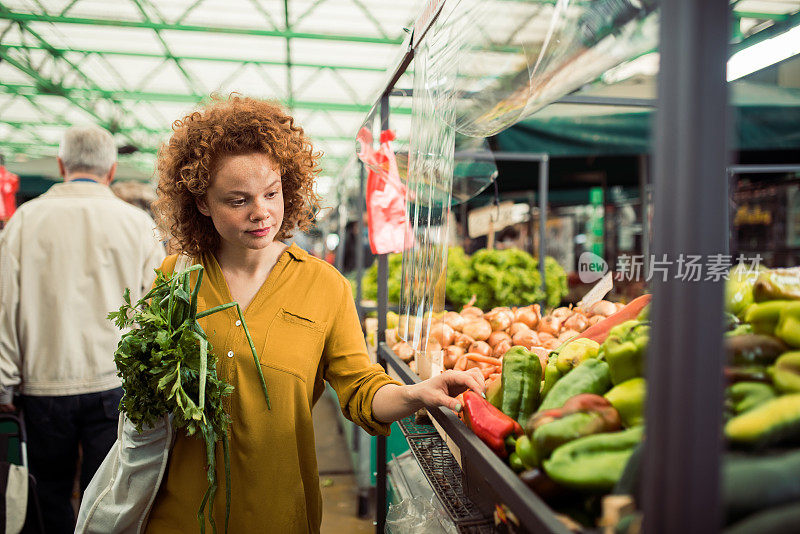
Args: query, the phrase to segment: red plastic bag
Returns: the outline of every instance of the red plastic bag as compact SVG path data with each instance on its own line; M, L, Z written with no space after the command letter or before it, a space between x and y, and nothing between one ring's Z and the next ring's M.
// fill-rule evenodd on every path
M356 138L362 144L358 157L367 166L368 172L366 195L368 230L370 246L373 254L383 254L397 252L413 246L414 240L406 209L406 188L400 179L395 156L390 144L395 138L394 132L390 130L382 131L380 139L380 146L376 151L373 147L372 133L363 127Z
M4 166L0 165L0 220L9 220L14 213L16 208L16 202L15 195L19 188L19 179L17 175L10 172Z

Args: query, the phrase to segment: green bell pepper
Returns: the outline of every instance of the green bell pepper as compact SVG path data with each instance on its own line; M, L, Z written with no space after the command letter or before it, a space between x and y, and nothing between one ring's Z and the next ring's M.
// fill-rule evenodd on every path
M638 426L621 432L597 434L577 439L556 449L550 458L542 463L547 475L562 486L578 490L599 491L606 492L611 490L620 478L635 447L643 438L643 426Z
M557 358L555 353L551 353L548 360L548 363L545 369L544 378L541 390L541 398L545 398L559 379L563 376L557 365Z
M597 358L600 346L598 342L591 339L583 338L579 338L569 342L560 350L556 360L557 369L563 374L565 374L589 358Z
M794 348L800 348L800 301L787 303L780 311L778 323L775 330L775 335L787 344Z
M618 384L605 394L604 396L619 413L622 422L625 427L633 427L644 423L644 406L646 395L646 380L641 377L637 377Z
M784 308L792 302L787 300L775 300L771 301L753 304L747 310L745 314L745 321L751 324L755 333L769 335L773 335L778 324L781 312Z
M619 384L629 379L642 376L644 372L646 348L649 342L649 325L634 320L623 323L612 329L602 347L602 351L609 366L611 380L614 385Z
M533 445L533 444L527 435L523 435L518 438L515 443L515 452L518 458L519 458L525 469L533 469L539 465L539 459L536 450Z
M775 397L776 393L770 385L760 382L738 382L726 388L725 393L726 407L729 413L733 415L739 415Z
M537 407L539 399L541 376L541 364L537 355L520 346L515 346L505 353L503 360L501 379L501 388L502 392L500 409L503 413L524 424Z
M793 351L784 354L778 358L773 369L773 378L775 386L782 392L787 393L800 393L800 351Z

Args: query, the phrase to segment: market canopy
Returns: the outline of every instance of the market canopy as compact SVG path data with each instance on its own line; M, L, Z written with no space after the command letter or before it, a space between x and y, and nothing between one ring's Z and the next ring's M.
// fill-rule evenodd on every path
M653 109L571 104L555 104L500 133L496 137L498 150L505 152L527 152L546 153L554 157L621 155L645 154L651 151L651 134L654 117ZM731 84L731 93L734 148L740 150L800 150L800 88L782 87L740 80ZM650 98L656 96L652 78L647 83L635 82L638 98ZM590 93L594 96L615 96L621 87L610 86Z

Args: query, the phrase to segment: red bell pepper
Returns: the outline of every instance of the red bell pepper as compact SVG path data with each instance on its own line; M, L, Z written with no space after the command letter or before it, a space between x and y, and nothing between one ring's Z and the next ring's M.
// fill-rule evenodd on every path
M505 443L506 438L512 435L521 436L524 432L519 423L492 405L478 394L472 391L466 391L463 395L463 410L464 422L476 435L480 439L501 458L506 458L508 454Z

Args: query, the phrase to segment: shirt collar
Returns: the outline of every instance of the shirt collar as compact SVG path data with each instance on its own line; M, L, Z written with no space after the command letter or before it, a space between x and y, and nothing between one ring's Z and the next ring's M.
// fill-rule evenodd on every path
M292 258L298 261L305 261L308 255L306 251L297 245L293 242L291 246L286 250Z

